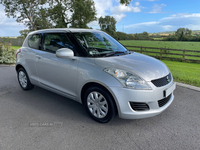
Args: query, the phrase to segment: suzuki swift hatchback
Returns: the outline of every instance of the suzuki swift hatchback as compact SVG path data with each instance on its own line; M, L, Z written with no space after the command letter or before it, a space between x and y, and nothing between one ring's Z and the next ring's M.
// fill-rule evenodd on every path
M74 100L84 105L87 111L92 118L97 121L103 123L110 121L117 113L120 118L129 119L135 119L151 117L159 114L165 110L172 102L174 98L173 92L175 89L175 85L170 71L164 63L154 58L141 54L135 52L131 52L110 36L104 32L88 29L54 29L40 30L29 33L24 42L22 47L17 50L17 54L16 69L20 86L24 90L31 90L35 85L46 89Z

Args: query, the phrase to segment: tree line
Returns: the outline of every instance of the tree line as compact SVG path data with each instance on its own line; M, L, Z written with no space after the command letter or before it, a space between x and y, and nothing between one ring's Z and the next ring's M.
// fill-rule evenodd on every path
M170 35L162 39L165 41L200 41L200 36L199 34L195 35L192 35L192 30L190 30L187 28L179 28L174 34L170 34Z
M111 34L115 39L120 40L154 40L171 41L200 41L200 32L195 34L192 34L192 30L190 30L187 28L179 28L175 33L167 35L155 34L150 34L145 31L142 33L128 34L121 32L111 32Z
M192 30L190 30L187 28L179 28L175 33L167 35L156 34L152 34L150 35L146 32L141 33L137 34L136 32L136 34L132 34L132 35L134 38L134 40L157 40L156 38L160 39L158 40L167 41L200 41L200 34L192 35Z

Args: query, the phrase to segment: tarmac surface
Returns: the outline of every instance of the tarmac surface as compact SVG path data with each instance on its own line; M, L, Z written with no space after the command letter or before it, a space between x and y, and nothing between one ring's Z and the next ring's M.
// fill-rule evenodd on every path
M138 120L125 120L117 117L107 124L101 124L94 121L90 118L81 104L56 94L35 86L34 90L28 91L23 91L18 84L16 73L14 67L4 67L0 66L0 150L75 150L103 150L131 150L200 150L200 92L197 90L193 90L178 86L174 93L175 95L175 99L169 108L160 115L150 118Z

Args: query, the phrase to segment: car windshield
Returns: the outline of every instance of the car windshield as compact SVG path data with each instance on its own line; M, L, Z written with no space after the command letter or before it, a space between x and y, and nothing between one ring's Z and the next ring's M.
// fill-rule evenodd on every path
M84 50L88 53L89 56L96 57L104 57L120 55L124 55L129 54L129 51L123 46L118 42L110 36L106 34L103 32L83 32L79 33L74 33L75 36L82 46Z

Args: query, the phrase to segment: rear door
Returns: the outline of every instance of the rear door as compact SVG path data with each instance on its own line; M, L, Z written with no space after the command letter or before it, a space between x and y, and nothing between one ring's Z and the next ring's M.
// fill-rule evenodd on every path
M35 65L41 86L43 86L47 88L49 88L62 94L66 95L71 98L75 98L76 96L77 75L78 74L77 69L78 64L79 60L77 56L75 60L73 58L73 60L69 58L60 58L56 57L56 51L61 48L69 48L73 50L75 52L76 47L70 40L66 34L67 33L48 33L43 35L42 50L37 52L36 55Z

